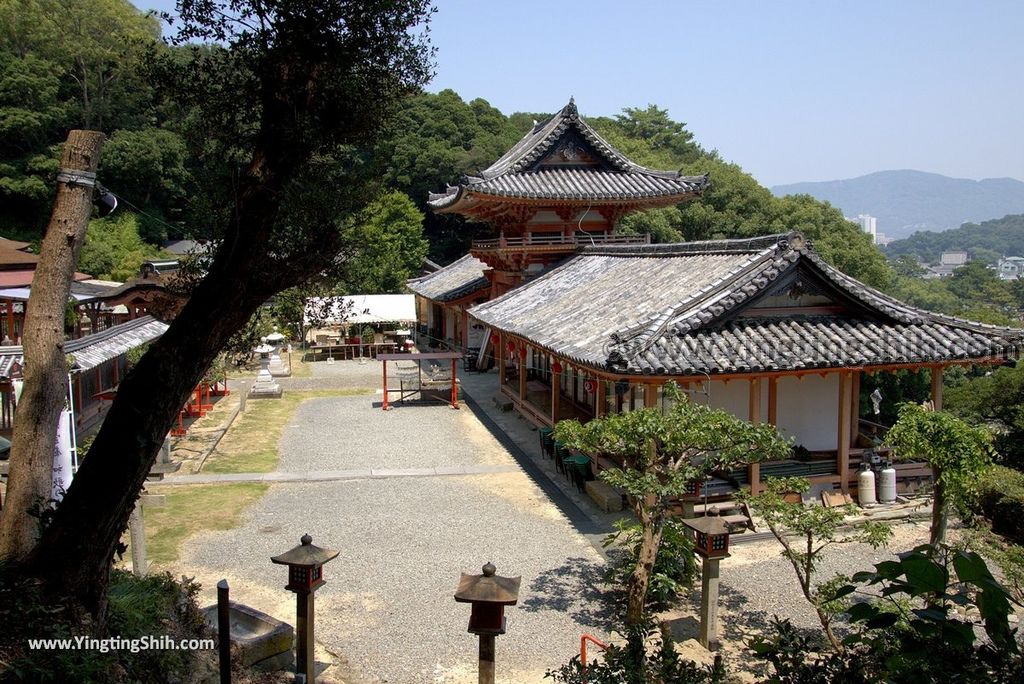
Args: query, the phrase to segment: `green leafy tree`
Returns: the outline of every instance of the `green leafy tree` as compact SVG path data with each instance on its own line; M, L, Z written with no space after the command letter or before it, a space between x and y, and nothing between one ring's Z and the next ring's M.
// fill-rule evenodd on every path
M555 427L555 438L572 448L591 455L604 455L622 463L622 467L602 471L601 479L629 494L634 514L643 528L635 567L627 582L626 624L639 625L643 618L651 574L656 560L671 499L685 493L693 481L701 481L713 472L728 471L738 464L786 457L791 449L772 426L751 424L727 413L690 401L673 382L665 387L666 396L673 404L667 411L651 408L611 415L582 424L575 420L561 421Z
M205 131L201 159L209 178L221 177L231 182L211 188L208 198L219 246L180 313L124 380L91 449L35 549L15 560L54 594L93 615L102 627L110 565L121 534L163 440L192 389L231 338L272 295L324 272L348 249L343 227L380 193L379 177L371 165L372 153L397 103L417 91L432 75L432 54L424 28L432 12L427 0L322 0L314 4L304 0L179 0L176 41L217 45L153 55L163 94L192 117L191 132Z
M79 270L97 278L123 282L138 276L142 262L152 259L164 258L168 256L158 248L143 241L139 235L137 215L127 212L118 212L110 217L91 221L86 234L86 239L80 254L78 266Z
M975 681L1012 681L1024 674L1019 648L1009 622L1013 597L993 576L982 557L971 551L951 551L923 545L897 559L876 564L874 571L856 573L840 593L851 594L860 587L872 587L867 601L853 603L846 611L852 622L863 628L846 639L874 660L886 681L970 682ZM974 608L987 639L979 639L974 619L961 617L954 610L957 606ZM963 610L965 616L974 612Z
M748 494L742 497L763 521L783 548L782 555L791 565L797 577L801 592L814 609L827 639L834 649L841 650L842 646L832 627L835 616L842 609L836 589L846 578L835 578L820 584L814 580L824 552L833 545L856 542L867 543L876 548L886 543L891 535L891 530L882 523L866 522L849 531L841 531L848 517L856 512L855 506L826 507L818 505L805 505L799 497L810 489L810 482L802 478L771 478L766 480L764 492L752 497Z
M965 421L974 424L982 423L992 427L994 435L994 447L1002 464L1024 471L1024 364L1019 362L1013 367L1000 367L980 377L971 378L956 386L947 389L945 397L945 408Z
M399 293L404 290L406 281L418 273L427 254L428 244L423 235L423 214L409 197L400 192L390 192L371 202L354 220L347 239L354 248L344 267L343 294L370 293Z
M897 457L905 460L924 459L932 467L934 482L932 518L930 532L930 544L935 547L944 542L950 506L954 506L967 515L981 478L991 466L991 437L985 429L972 427L952 414L942 411L935 411L916 403L905 403L899 407L899 419L886 435L886 442L891 445Z
M139 219L140 237L153 244L160 244L167 239L167 228L159 217L181 216L190 193L194 188L189 166L190 154L185 141L179 134L164 128L147 127L139 130L120 130L115 132L106 143L101 171L104 185L109 188L119 197L149 213L159 215L157 220L146 220L144 216Z

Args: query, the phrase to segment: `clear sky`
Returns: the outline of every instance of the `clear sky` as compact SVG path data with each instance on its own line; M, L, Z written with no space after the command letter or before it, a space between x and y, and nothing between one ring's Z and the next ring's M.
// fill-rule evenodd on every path
M502 111L552 112L574 96L583 115L612 115L624 108L656 104L687 124L701 144L740 164L766 185L853 177L878 170L915 169L964 178L1024 177L1024 3L1019 0L855 0L681 0L657 2L634 0L438 0L431 36L438 51L438 69L430 90L452 88L468 101L481 96ZM134 0L140 8L167 8L174 0Z

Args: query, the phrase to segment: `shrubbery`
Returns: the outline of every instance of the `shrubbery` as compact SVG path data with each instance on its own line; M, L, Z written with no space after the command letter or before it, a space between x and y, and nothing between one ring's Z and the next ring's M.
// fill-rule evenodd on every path
M126 650L103 653L99 650L29 650L28 639L36 639L115 636L126 639L167 636L174 640L203 638L207 636L204 620L194 598L200 588L190 580L175 581L168 573L139 577L122 570L112 571L105 634L95 634L93 623L61 606L48 602L34 581L17 576L6 569L0 569L0 624L5 626L0 634L0 682L143 682L152 683L184 681L196 669L197 653L189 650L139 650L136 654Z
M990 470L980 483L975 511L991 522L992 531L1005 537L1016 544L1024 544L1024 473L1007 467L997 465Z

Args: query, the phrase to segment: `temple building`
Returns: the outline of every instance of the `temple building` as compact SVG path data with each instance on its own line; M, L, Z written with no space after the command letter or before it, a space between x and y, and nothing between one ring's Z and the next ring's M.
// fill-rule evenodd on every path
M469 316L490 328L503 362L498 365L501 390L524 416L542 426L567 418L587 419L614 412L664 405L663 386L669 379L683 386L691 398L755 422L768 422L808 452L811 463L800 473L847 490L862 452L861 444L860 381L864 373L925 369L932 374L932 402L942 408L942 369L950 365L998 364L1017 357L1024 345L1024 331L971 322L910 307L861 283L825 263L801 234L796 233L749 239L654 245L615 245L584 247L578 255L537 279L469 311ZM757 490L761 474L754 463L745 480Z
M617 151L580 117L572 100L556 114L535 126L508 152L486 169L441 193L430 195L428 204L435 212L460 214L470 220L489 223L495 230L494 238L473 241L470 254L439 271L409 284L417 297L421 331L430 331L430 336L461 348L473 348L466 309L474 303L497 297L575 253L582 245L641 244L648 242L648 236L617 234L618 220L632 211L675 205L698 196L708 185L707 176L685 176L677 171L658 171L639 166Z
M1009 363L1024 346L1024 330L996 327L913 308L851 278L823 261L800 232L739 240L651 245L644 236L617 235L616 222L629 211L675 204L700 196L709 179L646 169L632 163L594 132L570 104L536 127L485 172L430 198L432 208L492 223L498 236L473 243L470 254L437 272L409 283L417 295L420 329L456 347L470 348L468 333L476 327L485 330L481 340L497 361L500 391L524 417L542 427L566 418L583 419L665 404L664 385L671 380L681 385L691 398L748 420L773 424L807 456L797 465L764 464L765 474L800 474L819 484L849 491L866 445L862 428L871 422L860 411L860 381L864 374L922 369L931 373L931 400L942 408L942 369L954 365ZM730 477L758 492L763 474L756 463Z

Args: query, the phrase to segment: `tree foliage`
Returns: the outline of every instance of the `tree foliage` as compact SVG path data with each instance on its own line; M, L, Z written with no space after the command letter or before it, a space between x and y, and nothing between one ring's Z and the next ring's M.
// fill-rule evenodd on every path
M323 0L315 4L300 0L180 0L177 41L211 41L216 47L190 47L151 53L152 75L159 74L163 103L189 113L190 145L198 141L197 131L205 132L202 148L193 148L207 179L222 178L229 182L209 186L210 218L219 245L181 312L120 384L118 393L85 460L34 551L17 559L58 598L74 603L102 621L111 561L123 529L160 446L184 402L226 343L273 294L325 272L347 253L346 227L382 190L371 163L383 126L400 100L415 93L430 77L432 55L424 28L432 12L426 0Z
M139 234L139 223L136 215L129 213L119 213L109 217L91 221L87 230L86 239L79 257L78 269L96 278L124 282L139 275L140 267L144 261L167 256L160 249L143 241Z
M814 580L824 551L835 544L858 542L867 543L876 548L886 543L892 532L885 524L868 522L845 532L842 528L848 517L856 512L855 506L824 507L815 503L806 506L800 498L792 502L788 496L805 494L810 488L810 482L802 478L769 478L765 483L765 490L757 495L744 494L743 498L768 527L783 548L782 555L791 565L798 579L801 591L816 613L825 635L831 645L838 650L841 645L832 628L833 619L842 607L838 602L836 577L820 584Z
M982 477L991 465L991 437L985 429L971 426L948 412L932 410L928 407L913 403L905 403L899 407L899 419L886 435L886 442L891 445L897 457L906 460L923 459L932 466L934 477L933 508L930 542L934 547L944 542L949 506L954 506L964 514L968 514Z
M671 498L687 492L694 481L702 481L712 473L730 470L738 464L784 458L789 454L789 447L772 426L751 424L728 413L690 401L673 382L665 387L666 396L671 403L669 409L649 408L609 415L583 424L575 420L561 421L556 425L554 438L585 454L608 456L622 463L622 467L602 471L602 479L630 496L634 513L643 529L636 565L627 584L627 624L636 625L642 620L652 569L655 563Z
M916 232L908 238L891 242L885 249L886 254L891 256L912 255L927 263L937 263L943 251L966 250L974 260L986 264L995 263L993 256L1024 256L1021 252L1024 241L1024 214L1011 214L1002 218L985 221L980 223L965 223L958 228L940 232L922 231Z
M423 235L423 214L408 196L394 190L374 200L352 221L347 241L353 247L345 268L344 282L336 290L336 294L377 293L399 293L404 290L407 279L417 275L427 254L428 244Z
M958 385L947 389L945 397L945 408L968 423L989 425L992 429L995 448L999 462L1019 470L1024 470L1024 364L1019 362L1013 367L1000 367L982 376L968 379Z

